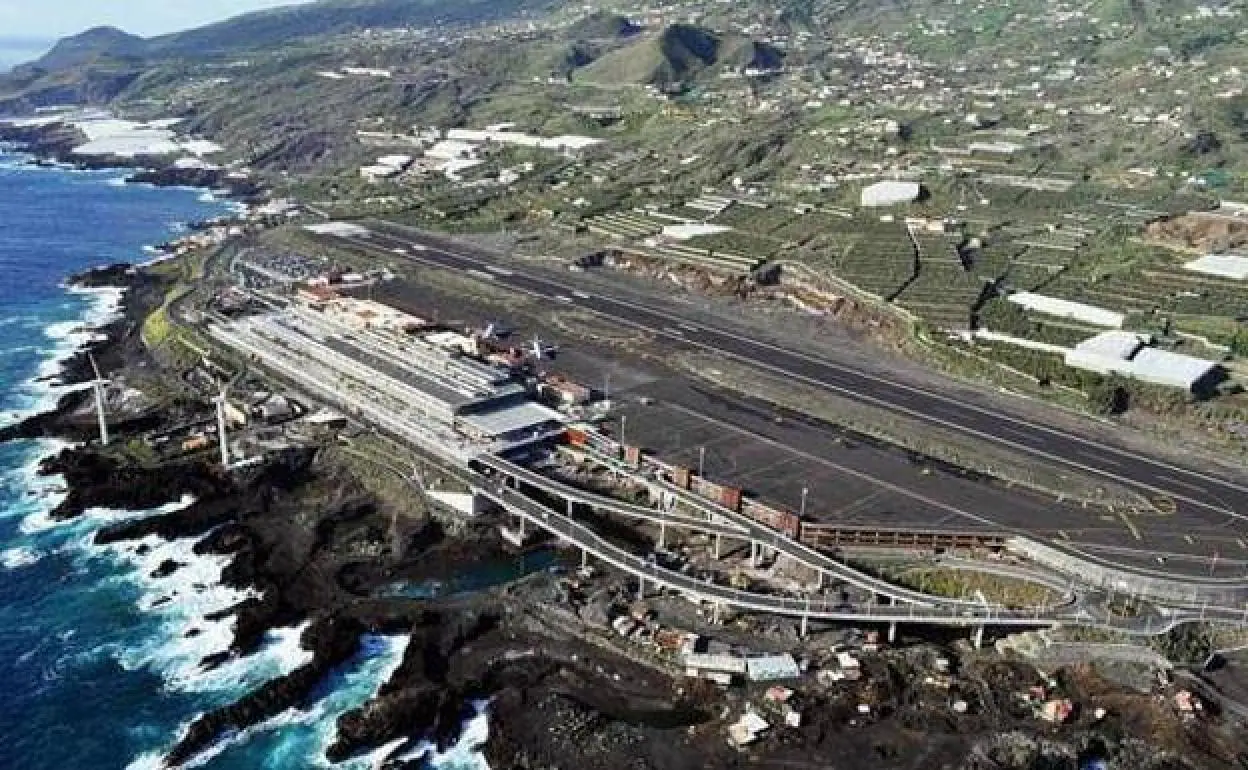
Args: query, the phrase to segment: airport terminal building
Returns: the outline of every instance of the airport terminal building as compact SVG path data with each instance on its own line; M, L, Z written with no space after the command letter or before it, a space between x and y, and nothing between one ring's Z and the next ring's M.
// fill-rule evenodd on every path
M464 462L481 454L522 447L563 431L565 415L534 401L524 385L509 370L466 354L463 350L437 342L437 334L351 326L324 311L296 302L285 309L210 327L211 335L350 414L368 418L397 436L414 441L434 453Z

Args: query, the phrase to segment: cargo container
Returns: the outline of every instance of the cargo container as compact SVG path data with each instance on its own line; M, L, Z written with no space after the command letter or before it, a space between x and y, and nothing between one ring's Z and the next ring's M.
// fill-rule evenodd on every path
M188 452L201 450L207 448L210 443L209 439L204 435L200 435L188 439L183 442L181 446L182 450Z
M588 443L588 436L585 431L574 428L569 428L566 432L566 438L568 443L573 446L582 447Z
M690 488L691 480L691 473L689 469L681 467L674 467L672 470L672 480L673 484L682 489L687 490Z
M742 510L745 514L756 521L781 532L792 538L798 538L801 530L800 518L794 513L776 509L756 503L748 502Z
M626 446L624 452L625 463L631 467L636 468L641 465L641 452L640 448L633 446Z
M722 487L719 500L723 506L734 511L739 511L742 504L742 490L730 487Z
M722 498L722 487L699 476L694 476L692 480L692 491L696 494L709 500L719 502Z

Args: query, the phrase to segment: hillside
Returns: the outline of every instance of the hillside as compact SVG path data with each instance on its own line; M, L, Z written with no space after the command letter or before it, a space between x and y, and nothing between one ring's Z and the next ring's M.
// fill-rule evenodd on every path
M731 35L723 35L702 27L686 24L672 24L656 34L642 37L603 56L577 74L577 78L586 82L613 85L645 85L670 86L691 81L710 70L741 69L749 67L772 68L784 63L782 54L771 46Z
M86 65L102 57L113 58L129 58L145 55L147 42L141 38L112 27L96 27L88 30L80 34L62 39L46 54L28 66L34 69L49 71L58 71Z
M311 4L251 13L212 25L149 40L149 52L153 55L200 56L282 45L296 39L363 29L472 23L507 17L526 10L539 10L551 4L550 0L419 0L322 0Z
M615 14L596 12L586 16L571 26L568 31L568 36L574 39L583 40L608 39L620 39L634 36L642 32L641 28L631 22L628 18Z
M459 0L449 3L438 0L322 0L310 4L249 13L210 25L167 35L144 39L110 27L95 28L62 40L46 55L24 68L52 72L80 67L100 58L195 58L227 55L257 49L278 47L298 39L366 29L411 27L475 23L512 16L525 11L540 10L559 3L549 0ZM627 30L619 27L619 35Z

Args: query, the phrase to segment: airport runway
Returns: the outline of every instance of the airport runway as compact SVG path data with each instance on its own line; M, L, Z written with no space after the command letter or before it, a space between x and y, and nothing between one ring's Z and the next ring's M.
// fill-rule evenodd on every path
M1170 463L1123 448L967 402L802 351L787 348L743 334L741 330L713 323L674 304L663 308L649 306L623 292L584 291L573 278L522 270L470 247L393 226L375 224L369 236L344 239L356 247L473 274L508 288L592 311L615 322L645 330L671 342L732 357L804 383L994 443L1058 464L1134 487L1148 495L1170 497L1186 512L1200 512L1208 523L1224 527L1231 534L1248 533L1248 484Z

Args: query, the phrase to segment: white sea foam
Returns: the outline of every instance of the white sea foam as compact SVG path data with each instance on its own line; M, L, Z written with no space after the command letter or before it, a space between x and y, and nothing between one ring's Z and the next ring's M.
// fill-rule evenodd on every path
M313 652L302 647L300 641L310 622L306 622L294 627L272 629L265 634L265 644L250 656L233 658L213 670L202 670L169 685L185 691L242 693L253 690L270 680L287 674L312 660Z
M197 768L204 767L229 749L244 745L253 738L266 732L305 723L308 713L292 708L246 729L229 733L213 744L181 765L182 768ZM126 770L167 770L164 760L165 751L151 751L141 754L128 764ZM184 725L180 730L176 742L181 740L190 725Z
M93 288L67 287L68 292L85 298L89 302L80 319L55 322L44 327L44 335L52 344L35 377L14 388L21 404L18 408L0 415L0 426L14 424L28 417L52 410L63 394L71 389L54 380L67 360L92 342L103 339L99 328L117 319L124 294L124 289L109 287Z
M381 770L393 753L409 741L405 738L400 738L381 746L369 752L360 755L336 766L345 770Z
M260 596L257 591L237 589L220 583L222 573L233 557L227 555L194 553L198 538L167 540L154 535L139 540L112 544L104 548L132 566L132 571L121 579L137 583L143 592L138 601L139 609L160 618L160 630L148 644L117 651L117 657L122 666L130 670L144 668L158 672L170 689L202 691L228 687L243 675L237 670L205 671L200 663L205 657L227 651L233 640L234 616L225 612L246 599ZM171 574L160 576L154 574L167 560L179 565ZM208 615L225 615L211 620Z
M342 770L361 770L372 767L371 757L361 757L333 766L325 759L325 753L337 738L337 718L351 709L359 707L376 695L381 686L389 680L401 664L410 640L409 636L365 636L361 642L363 663L345 676L342 685L317 704L317 709L322 712L316 720L317 732L315 753L306 759L316 767L333 767Z
M239 748L263 733L283 730L283 737L268 759L281 756L282 762L273 761L272 766L332 768L336 770L361 770L373 767L401 745L401 740L387 747L384 755L379 750L340 764L330 764L324 754L336 736L336 723L339 716L373 697L382 684L389 679L402 661L408 642L408 637L385 637L365 636L361 643L362 651L342 675L337 687L307 709L290 709L270 719L243 730L226 735L182 766L188 768L203 767L225 752ZM151 770L162 767L162 752L147 752L131 762L126 770ZM180 732L185 735L186 725Z
M404 762L423 761L423 765L438 770L491 770L480 750L487 742L489 734L488 700L474 702L475 715L465 723L457 743L443 752L438 751L436 745L429 741L423 741L414 748L394 757L395 761Z
M196 501L192 495L183 495L180 499L146 511L102 508L88 508L80 516L64 521L52 519L49 512L64 499L64 480L63 476L39 477L33 470L31 475L50 481L48 499L56 501L25 517L19 527L24 534L31 535L57 528L73 528L82 535L75 545L80 550L89 550L96 529L107 524L172 513L185 509ZM38 460L34 465L37 471ZM59 493L60 499L54 499Z
M40 551L28 546L20 546L0 552L0 566L12 570L32 565L38 562L43 555Z

